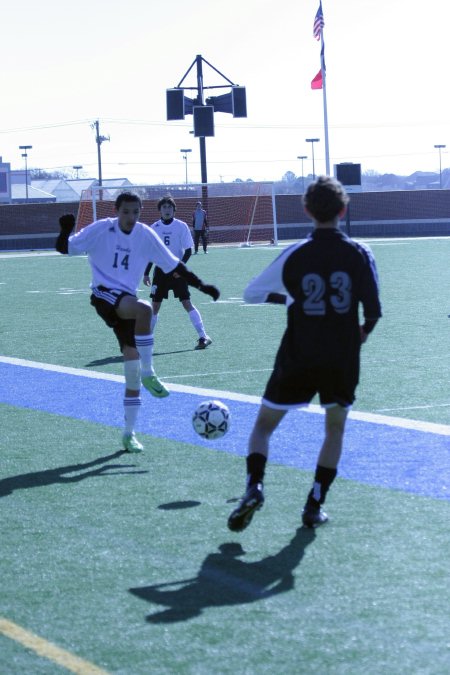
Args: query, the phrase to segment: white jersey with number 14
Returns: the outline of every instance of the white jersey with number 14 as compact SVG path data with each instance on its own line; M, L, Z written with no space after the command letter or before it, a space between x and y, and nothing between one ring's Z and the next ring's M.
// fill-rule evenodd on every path
M128 234L121 230L118 223L118 218L107 218L95 222L69 237L68 251L70 255L81 255L87 253L92 272L91 288L102 286L111 289L119 289L135 295L142 279L147 264L151 261L166 273L172 271L177 265L179 261L149 226L139 222L136 223L132 231Z

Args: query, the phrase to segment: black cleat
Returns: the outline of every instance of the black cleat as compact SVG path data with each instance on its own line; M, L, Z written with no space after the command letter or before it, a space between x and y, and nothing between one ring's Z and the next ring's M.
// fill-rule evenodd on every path
M212 342L211 338L208 336L204 337L200 337L197 344L194 349L197 350L202 350L207 348Z
M263 486L261 482L250 486L241 500L237 508L230 514L228 521L228 528L232 531L239 532L245 529L250 523L256 510L257 511L262 508L264 501Z
M302 512L302 521L303 525L309 528L314 528L326 523L329 519L327 514L319 507L309 505L305 505L305 506Z

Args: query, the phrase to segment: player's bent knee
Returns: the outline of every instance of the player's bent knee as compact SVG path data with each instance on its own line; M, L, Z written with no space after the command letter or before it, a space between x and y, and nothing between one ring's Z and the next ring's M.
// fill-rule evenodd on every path
M136 316L142 319L150 319L153 313L152 306L147 301L143 300L138 300L136 307Z

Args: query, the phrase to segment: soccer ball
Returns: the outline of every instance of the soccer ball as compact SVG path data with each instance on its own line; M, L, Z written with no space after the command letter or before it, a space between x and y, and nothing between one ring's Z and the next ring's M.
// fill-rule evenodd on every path
M202 437L209 440L221 438L228 430L230 422L230 413L228 407L222 402L218 400L209 400L200 403L194 413L192 420L194 430Z

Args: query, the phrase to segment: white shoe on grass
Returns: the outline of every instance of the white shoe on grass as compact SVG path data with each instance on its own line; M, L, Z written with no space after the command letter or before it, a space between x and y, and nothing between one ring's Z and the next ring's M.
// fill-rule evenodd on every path
M142 444L138 440L134 432L130 433L124 433L122 437L123 444L125 451L132 453L138 453L142 452L144 448Z

